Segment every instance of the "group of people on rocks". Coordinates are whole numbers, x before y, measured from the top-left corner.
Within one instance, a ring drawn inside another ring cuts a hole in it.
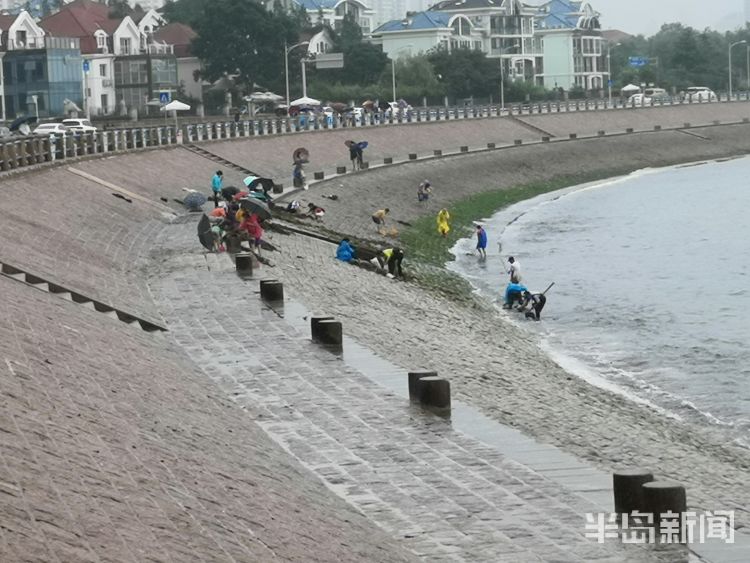
[[[538,321],[541,319],[541,312],[546,303],[546,297],[544,293],[532,293],[522,282],[521,270],[520,263],[513,256],[509,256],[507,263],[506,272],[511,276],[505,290],[503,308],[508,309],[513,309],[515,305],[516,310],[525,314],[525,317]]]
[[[392,279],[397,278],[404,279],[402,264],[404,257],[404,251],[396,246],[381,249],[371,261],[372,264],[377,264],[378,269],[384,272],[387,270],[386,276]],[[356,249],[353,247],[349,238],[344,238],[340,242],[336,251],[336,259],[349,263],[357,263],[358,261]]]
[[[256,253],[260,255],[263,236],[264,232],[261,219],[258,214],[242,208],[240,200],[248,196],[248,192],[241,192],[233,193],[223,190],[223,174],[220,169],[212,178],[212,189],[215,208],[207,214],[212,223],[212,231],[215,250],[221,252],[225,250],[227,238],[231,236],[237,237],[240,241],[244,240],[249,241]]]

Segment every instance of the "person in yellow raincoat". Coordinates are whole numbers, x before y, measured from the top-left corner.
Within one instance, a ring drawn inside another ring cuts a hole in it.
[[[450,230],[450,225],[449,223],[450,219],[450,215],[447,209],[443,208],[439,212],[437,216],[437,227],[438,231],[443,237],[447,237]]]

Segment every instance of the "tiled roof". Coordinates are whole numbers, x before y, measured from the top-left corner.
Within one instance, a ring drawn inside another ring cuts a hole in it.
[[[450,18],[456,14],[435,11],[419,12],[402,20],[392,20],[380,26],[372,33],[385,32],[391,32],[409,30],[422,30],[448,27]]]
[[[174,54],[179,57],[185,57],[190,56],[190,45],[192,41],[197,35],[195,31],[187,25],[180,23],[171,23],[156,30],[154,34],[154,39],[161,42],[174,46]]]
[[[429,8],[430,11],[439,11],[448,10],[452,11],[457,10],[464,10],[480,8],[499,8],[503,6],[504,0],[444,0],[434,5]]]
[[[81,53],[91,53],[97,51],[96,40],[93,33],[100,29],[111,35],[119,26],[123,19],[109,19],[109,9],[106,5],[88,0],[77,0],[64,6],[60,11],[41,20],[38,24],[52,36],[63,37],[80,37]]]
[[[308,11],[316,11],[319,9],[333,9],[340,0],[295,0],[296,3],[303,8]]]
[[[7,31],[10,27],[15,21],[17,16],[4,15],[0,15],[0,31]]]

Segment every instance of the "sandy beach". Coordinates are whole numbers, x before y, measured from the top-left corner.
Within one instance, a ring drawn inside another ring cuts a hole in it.
[[[567,373],[541,351],[535,335],[512,324],[487,301],[460,303],[408,283],[397,282],[333,260],[334,246],[299,236],[291,237],[271,235],[282,252],[271,256],[278,266],[266,272],[285,281],[291,293],[318,313],[331,314],[344,321],[345,332],[408,370],[433,369],[450,378],[457,398],[480,408],[485,414],[609,470],[636,467],[648,468],[659,476],[686,484],[689,505],[696,510],[735,510],[738,526],[750,524],[750,493],[746,484],[750,451],[718,441],[709,429],[670,419],[652,409],[593,386]],[[428,211],[418,207],[410,187],[421,177],[438,178],[437,195],[429,203],[429,212],[477,190],[516,185],[520,179],[552,177],[557,171],[621,172],[631,163],[654,166],[694,160],[707,156],[725,157],[748,149],[746,126],[711,128],[712,145],[694,143],[695,139],[674,132],[669,138],[645,135],[536,148],[535,158],[516,152],[459,157],[372,172],[320,184],[304,195],[309,200],[322,193],[339,193],[340,199],[328,206],[325,227],[377,241],[366,212],[377,204],[395,209],[394,215],[409,222]],[[575,155],[591,157],[588,164],[576,160]]]

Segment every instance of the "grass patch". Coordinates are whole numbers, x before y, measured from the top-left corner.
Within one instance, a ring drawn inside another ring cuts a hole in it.
[[[444,264],[455,259],[449,250],[460,239],[473,235],[473,221],[486,217],[512,204],[546,193],[567,187],[624,174],[627,170],[615,171],[610,170],[556,178],[552,180],[481,192],[454,203],[448,207],[451,217],[451,230],[447,238],[441,237],[437,231],[436,214],[420,218],[412,223],[411,227],[402,232],[399,237],[408,252],[409,269],[415,271],[415,281],[429,289],[438,291],[455,299],[465,300],[470,298],[471,287],[463,278],[445,269]]]

